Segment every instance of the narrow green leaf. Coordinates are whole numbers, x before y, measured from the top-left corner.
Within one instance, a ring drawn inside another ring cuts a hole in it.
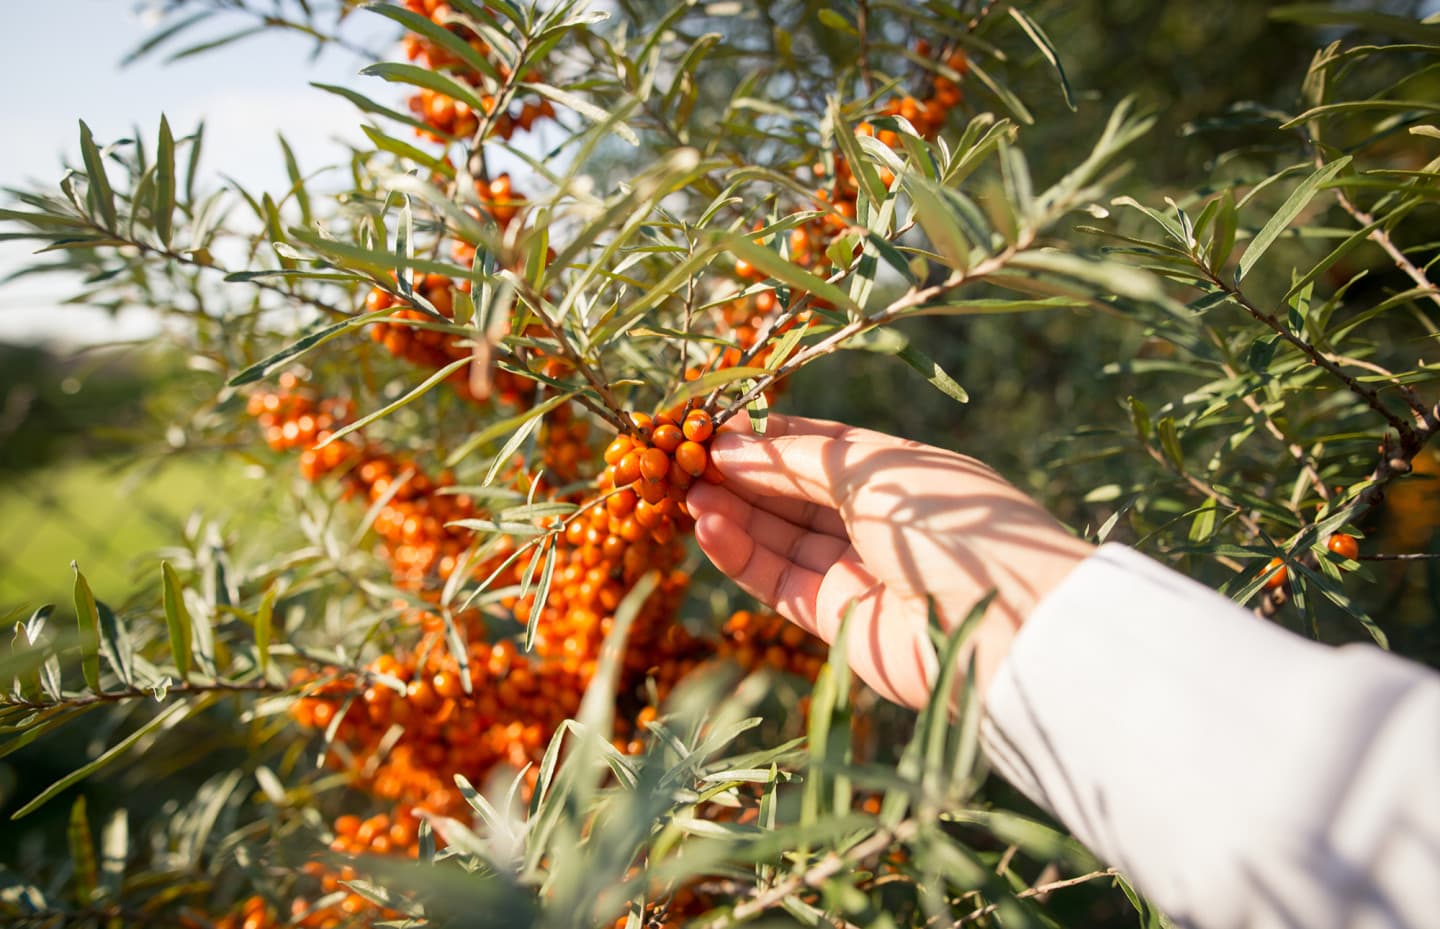
[[[311,222],[311,203],[297,159],[292,148],[282,133],[277,133],[277,138],[281,147],[288,177],[291,184],[290,192],[294,194],[301,213],[302,223],[308,226]]]
[[[518,87],[538,94],[574,111],[598,124],[605,125],[608,129],[633,146],[639,146],[639,138],[631,128],[623,122],[613,119],[612,114],[577,95],[545,83],[521,82]]]
[[[1206,263],[1211,272],[1218,276],[1228,260],[1234,247],[1237,228],[1237,209],[1233,194],[1230,190],[1226,190],[1220,198],[1214,222],[1215,229],[1206,252]]]
[[[1148,441],[1151,431],[1151,425],[1148,411],[1144,403],[1132,395],[1127,398],[1132,420],[1137,436],[1142,443]]]
[[[203,10],[169,24],[148,36],[142,43],[122,58],[120,65],[125,67],[137,60],[156,47],[183,31],[215,15],[216,10]]]
[[[1348,156],[1343,156],[1310,175],[1292,193],[1280,209],[1260,230],[1241,255],[1235,281],[1241,281],[1290,224],[1305,208],[1324,185],[1347,167],[1352,159]]]
[[[477,94],[469,87],[440,72],[406,63],[390,62],[381,62],[367,66],[360,73],[367,76],[377,76],[387,81],[396,82],[428,89],[458,101],[463,101],[478,114],[484,114],[487,108]]]
[[[984,84],[1007,109],[1021,122],[1027,125],[1034,125],[1034,117],[1017,95],[980,65],[976,57],[972,56],[969,60],[969,71]]]
[[[1351,9],[1326,3],[1310,3],[1280,6],[1269,11],[1269,17],[1275,20],[1293,22],[1314,26],[1347,26],[1393,38],[1432,45],[1440,44],[1440,24],[1421,21],[1415,18],[1363,9]]]
[[[386,3],[372,3],[365,8],[397,22],[409,30],[423,36],[432,42],[444,48],[466,64],[498,83],[502,78],[490,61],[458,34],[445,26],[399,5]]]
[[[556,564],[559,560],[552,537],[548,545],[549,556],[545,558],[535,595],[534,605],[531,609],[526,628],[525,647],[526,651],[532,650],[540,616],[542,615],[552,587]],[[542,545],[541,555],[548,546]]]
[[[1215,500],[1211,498],[1206,500],[1198,509],[1193,517],[1189,532],[1189,541],[1197,543],[1207,543],[1213,535],[1216,526],[1217,506]]]
[[[103,164],[103,157],[94,140],[91,131],[82,119],[80,124],[80,136],[83,160],[85,165],[91,206],[100,216],[107,231],[115,232],[117,225],[117,214],[114,194]]]
[[[422,396],[461,368],[472,363],[471,357],[464,357],[453,361],[435,372],[424,381],[403,396],[382,408],[356,420],[337,430],[314,447],[321,448],[407,405]]]
[[[74,603],[76,611],[82,660],[82,673],[86,684],[93,692],[99,692],[99,613],[95,598],[87,581],[76,562],[72,561],[71,566],[75,574],[74,591]]]
[[[1076,111],[1077,107],[1070,84],[1053,43],[1043,29],[1028,16],[1016,7],[1010,6],[1008,11],[1054,69],[1058,77],[1066,104],[1071,111]]]
[[[200,122],[190,140],[190,151],[188,155],[185,188],[187,201],[193,202],[195,198],[195,185],[198,175],[199,161],[203,149],[204,129],[204,123]],[[201,245],[202,236],[197,236],[196,245]],[[197,229],[203,228],[203,224],[197,221],[196,225]],[[212,198],[212,203],[217,201]]]
[[[492,424],[471,436],[446,458],[446,467],[453,467],[478,449],[482,448],[501,436],[506,435],[533,419],[540,417],[568,401],[575,396],[574,392],[556,395],[539,404],[516,415]]]
[[[666,402],[661,405],[667,408],[704,395],[717,388],[727,386],[746,379],[758,378],[768,373],[765,369],[753,367],[733,367],[707,372],[694,380],[685,382],[677,387],[675,391],[667,396]]]
[[[294,359],[344,333],[361,327],[375,319],[392,313],[394,309],[386,309],[355,317],[323,327],[247,368],[230,380],[226,385],[232,387],[241,386],[261,380],[280,367]]]
[[[68,824],[67,833],[71,864],[74,869],[75,883],[75,901],[81,907],[87,907],[95,900],[98,886],[98,870],[92,832],[88,820],[86,798],[82,795],[77,798],[72,806]]]
[[[362,125],[360,128],[377,148],[418,164],[448,177],[453,177],[455,172],[453,165],[447,164],[435,155],[407,142],[388,135],[371,125]]]
[[[362,111],[386,118],[437,136],[448,141],[455,141],[455,137],[434,128],[408,114],[388,108],[349,88],[334,85],[312,82],[311,87],[345,98]]]
[[[268,23],[238,30],[211,40],[194,45],[172,54],[166,59],[166,63],[173,63],[218,49],[243,40],[249,37],[263,34],[269,27]]]
[[[277,585],[272,585],[265,592],[255,617],[254,631],[258,668],[262,677],[267,673],[270,661],[270,648],[273,626],[273,614],[276,597]]]
[[[732,254],[747,261],[768,275],[802,291],[807,292],[837,307],[856,313],[860,310],[846,292],[789,261],[770,249],[756,243],[749,235],[737,233],[717,233],[712,238],[726,246]]]
[[[187,680],[190,664],[190,648],[192,621],[183,597],[181,584],[171,564],[162,561],[162,597],[169,639],[179,678],[183,681]]]
[[[1184,459],[1173,417],[1164,416],[1156,424],[1156,432],[1163,450],[1177,468],[1184,471]]]
[[[162,114],[160,124],[156,161],[155,198],[153,209],[153,220],[156,233],[162,244],[168,247],[170,243],[176,199],[176,170],[174,140],[167,118]]]
[[[917,172],[907,172],[903,183],[908,189],[915,219],[930,242],[951,269],[962,270],[969,266],[972,247],[987,248],[989,239],[973,242],[963,229],[961,221],[949,207],[952,203],[944,195],[940,186]]]
[[[895,355],[919,373],[929,383],[943,394],[962,404],[969,402],[969,396],[965,389],[935,361],[912,344],[900,349]]]
[[[134,686],[133,659],[133,646],[129,638],[128,631],[118,619],[111,608],[102,601],[96,601],[96,607],[99,621],[100,647],[102,653],[116,674],[126,686]]]
[[[73,771],[52,784],[14,813],[10,819],[17,820],[35,811],[66,789],[105,767],[152,732],[176,722],[197,705],[177,701],[149,720],[135,731],[91,762]]]

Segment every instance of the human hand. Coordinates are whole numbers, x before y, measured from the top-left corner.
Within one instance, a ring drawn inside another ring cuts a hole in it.
[[[715,565],[750,593],[805,629],[831,642],[849,605],[855,603],[848,631],[848,659],[854,671],[884,697],[915,708],[924,704],[938,675],[938,660],[927,631],[930,595],[945,629],[954,629],[983,595],[994,589],[997,595],[960,658],[963,665],[974,652],[977,692],[983,695],[1019,628],[1036,604],[1091,552],[1091,546],[1067,533],[1044,509],[981,462],[953,452],[838,423],[770,414],[765,436],[753,436],[745,425],[725,429],[711,444],[711,459],[725,478],[725,484],[695,483],[687,499],[699,544]]]

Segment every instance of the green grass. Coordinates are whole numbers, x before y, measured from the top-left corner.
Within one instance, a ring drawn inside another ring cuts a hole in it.
[[[119,604],[140,586],[158,582],[158,549],[181,544],[183,526],[193,512],[212,518],[230,517],[258,504],[267,492],[267,483],[247,478],[238,463],[185,458],[153,468],[95,460],[66,462],[5,478],[0,485],[0,611],[51,602],[64,606],[70,602],[73,577],[69,562],[77,561],[99,598]]]

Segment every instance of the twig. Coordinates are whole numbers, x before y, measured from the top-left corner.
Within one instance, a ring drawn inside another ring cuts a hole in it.
[[[66,707],[72,708],[137,699],[155,699],[155,693],[151,690],[132,687],[124,690],[86,694],[82,696],[51,701],[38,701],[8,698],[0,702],[0,706],[42,710]],[[166,690],[166,695],[189,695],[215,693],[280,693],[289,688],[264,680],[246,682],[217,681],[210,684],[185,683],[173,685]]]
[[[844,853],[831,852],[807,870],[792,875],[738,904],[726,914],[699,925],[701,929],[717,929],[722,926],[739,923],[754,917],[779,904],[787,897],[805,887],[815,887],[845,868],[879,854],[895,842],[907,840],[919,830],[914,820],[907,820],[892,828],[881,829]]]
[[[1262,419],[1265,429],[1286,448],[1302,469],[1323,500],[1330,501],[1333,497],[1333,492],[1320,475],[1311,458],[1301,446],[1286,436],[1269,412],[1250,393],[1244,393],[1241,400],[1249,410]],[[1206,329],[1216,347],[1223,347],[1223,341],[1213,327],[1206,326]],[[1236,378],[1240,375],[1232,365],[1222,362],[1221,369],[1229,378]]]
[[[1378,463],[1367,480],[1367,484],[1346,507],[1348,519],[1354,522],[1383,500],[1385,486],[1393,480],[1411,472],[1413,460],[1440,428],[1440,404],[1425,413],[1416,427],[1394,439],[1387,435],[1381,442]],[[1256,610],[1257,614],[1267,618],[1274,616],[1290,599],[1288,585],[1267,590]],[[1313,554],[1306,554],[1301,562],[1313,564]]]
[[[1391,259],[1398,269],[1420,287],[1427,290],[1426,297],[1440,307],[1440,292],[1423,271],[1416,267],[1403,252],[1396,246],[1386,230],[1377,224],[1366,237],[1376,243]],[[1370,226],[1376,223],[1374,216],[1356,206],[1348,197],[1343,189],[1336,188],[1337,202],[1348,213],[1363,227]]]
[[[756,379],[756,383],[731,406],[714,415],[718,427],[745,407],[773,384],[813,360],[838,350],[851,338],[892,321],[904,314],[952,290],[1002,270],[1020,253],[1034,243],[1034,230],[1026,229],[1017,240],[1000,252],[967,269],[956,269],[940,283],[924,287],[913,287],[878,313],[857,319],[841,327],[820,341],[796,353],[772,371]]]
[[[1075,886],[1099,879],[1119,875],[1115,869],[1103,869],[1066,879],[1033,886],[1016,894],[1014,899],[1024,899],[1042,896],[1058,890]],[[953,928],[977,921],[999,909],[1002,903],[994,903],[980,907],[953,923]]]
[[[601,410],[593,406],[589,407],[618,430],[624,433],[634,426],[628,421],[628,417],[622,417],[623,410],[611,391],[609,386],[584,359],[570,342],[559,325],[544,308],[544,297],[534,292],[526,280],[517,275],[514,278],[518,293],[523,295],[527,308],[536,315],[555,338],[561,352],[596,391],[607,409]]]
[[[1383,404],[1377,391],[1359,382],[1345,371],[1340,365],[1307,341],[1295,334],[1275,316],[1259,308],[1237,287],[1226,282],[1203,263],[1197,263],[1210,282],[1225,293],[1254,318],[1262,323],[1309,358],[1312,363],[1326,371],[1339,380],[1353,393],[1384,418],[1389,425],[1399,434],[1403,442],[1413,441],[1414,427]]]
[[[1233,511],[1253,536],[1260,537],[1264,534],[1257,520],[1235,500],[1186,471],[1146,441],[1144,448],[1155,461],[1165,467],[1203,496]]]

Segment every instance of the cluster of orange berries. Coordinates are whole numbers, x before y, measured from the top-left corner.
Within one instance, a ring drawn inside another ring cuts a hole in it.
[[[385,347],[392,355],[425,367],[438,368],[471,354],[470,349],[462,344],[463,338],[437,329],[422,328],[425,322],[436,323],[433,315],[420,311],[403,298],[377,286],[366,296],[365,311],[371,313],[383,311],[397,306],[401,307],[369,327],[370,337]],[[454,317],[455,292],[469,292],[470,281],[455,282],[442,274],[426,274],[414,282],[414,289],[442,316],[451,321]],[[463,370],[452,376],[452,380],[464,381],[466,376]]]
[[[444,140],[440,133],[458,138],[466,138],[478,131],[481,117],[470,104],[429,89],[423,89],[409,99],[408,106],[419,118],[439,133],[427,133],[434,141]],[[529,131],[540,118],[554,118],[556,112],[550,100],[538,97],[528,100],[495,118],[490,133],[499,139],[508,140],[518,131]],[[495,112],[496,101],[493,96],[486,94],[479,98],[487,117]],[[418,129],[416,134],[427,134]]]
[[[454,475],[446,471],[433,479],[416,465],[369,447],[358,465],[345,476],[348,492],[362,494],[373,505],[381,505],[371,527],[380,540],[377,553],[390,564],[393,580],[401,589],[423,593],[436,592],[456,568],[473,538],[472,532],[450,524],[455,521],[476,518],[481,514],[472,496],[448,492],[454,485]],[[501,558],[513,551],[513,547],[496,552]]]
[[[484,112],[478,112],[469,103],[429,89],[422,89],[409,99],[409,107],[419,118],[440,133],[459,138],[470,137],[478,131],[482,117],[495,115],[497,102],[493,95],[481,93],[478,98]],[[474,89],[482,86],[481,75],[450,51],[412,32],[405,37],[403,47],[408,59],[429,70],[445,71]],[[508,141],[516,131],[529,131],[538,119],[555,117],[555,110],[550,101],[534,95],[495,117],[490,128],[491,135]],[[442,0],[405,0],[406,8],[444,26],[465,41],[480,55],[490,58],[491,50],[481,37],[452,18],[451,6]],[[505,78],[510,72],[505,62],[491,58],[496,73]],[[528,81],[539,81],[541,76],[537,73],[525,75]],[[442,136],[431,134],[438,142]]]
[[[302,476],[313,481],[330,472],[355,464],[361,451],[354,443],[344,439],[333,441],[321,448],[314,447],[329,438],[337,428],[349,422],[353,416],[353,406],[349,401],[332,398],[319,398],[312,392],[301,388],[297,374],[286,372],[280,379],[280,389],[276,391],[259,391],[251,395],[247,403],[247,411],[261,427],[266,444],[276,451],[302,450],[300,464]]]
[[[856,215],[857,184],[848,162],[837,154],[832,170],[822,160],[809,168],[817,180],[829,182],[815,189],[816,208],[828,210],[826,214],[789,231],[790,260],[807,268],[827,270],[830,263],[826,253],[831,242],[849,227]],[[958,82],[939,74],[934,78],[930,95],[922,100],[910,95],[892,99],[880,109],[880,117],[898,116],[907,120],[921,136],[932,140],[943,127],[951,110],[964,99]],[[888,147],[899,149],[903,141],[895,130],[879,129],[867,120],[856,127],[856,135],[873,136]],[[957,49],[947,56],[944,65],[962,77],[969,67],[964,52]],[[746,261],[737,262],[736,274],[743,279],[757,280],[764,277]],[[894,179],[893,173],[882,167],[879,172],[880,180],[888,186]],[[917,54],[926,57],[930,54],[929,44],[923,40],[917,43]]]
[[[451,652],[440,615],[414,610],[407,617],[420,639],[376,657],[359,673],[299,672],[292,683],[303,693],[291,710],[299,725],[332,734],[328,762],[346,772],[354,785],[386,805],[366,818],[342,817],[335,822],[332,851],[415,856],[421,813],[461,817],[468,808],[453,779],[457,772],[480,784],[497,768],[528,769],[526,788],[533,786],[536,765],[561,722],[576,713],[621,600],[645,574],[658,571],[659,583],[633,621],[621,670],[614,744],[621,753],[638,753],[657,706],[684,676],[706,661],[728,658],[748,669],[767,667],[813,679],[825,657],[817,642],[775,616],[735,613],[716,638],[698,637],[673,620],[690,580],[678,567],[685,553],[680,537],[691,528],[684,493],[695,479],[720,480],[707,455],[715,424],[706,411],[680,408],[667,414],[628,413],[632,429],[607,447],[604,468],[575,499],[581,508],[553,528],[550,544],[522,554],[495,581],[497,587],[513,587],[554,559],[553,580],[544,603],[507,595],[496,604],[515,622],[527,623],[537,609],[534,653],[522,654],[508,637],[493,641],[475,609],[450,617],[467,644],[464,667]],[[431,600],[462,563],[474,533],[453,523],[483,515],[469,495],[451,492],[453,475],[431,478],[412,462],[365,444],[354,445],[342,480],[348,493],[380,506],[372,525],[397,586]],[[548,414],[540,435],[544,486],[552,490],[582,477],[592,456],[589,424],[564,406]],[[499,535],[470,573],[488,577],[515,551],[516,539]],[[685,893],[672,896],[665,914],[709,908]],[[304,409],[288,395],[303,391],[288,374],[276,408]],[[378,908],[361,908],[350,896],[346,919],[375,920]],[[305,925],[330,925],[311,912]]]
[[[888,101],[880,112],[880,116],[899,116],[909,122],[923,138],[934,139],[943,127],[951,111],[964,100],[963,90],[958,82],[942,74],[936,74],[932,80],[930,94],[923,99],[908,95]],[[946,56],[943,63],[948,70],[963,78],[969,69],[968,60],[963,50],[957,48]],[[872,134],[883,143],[893,148],[900,145],[899,136],[890,130],[875,131],[868,123],[861,125],[860,130],[865,134]],[[920,39],[916,44],[916,54],[927,59],[931,54],[930,43]]]
[[[333,725],[336,750],[327,754],[331,764],[350,773],[353,785],[390,804],[393,810],[362,821],[342,816],[336,823],[332,850],[415,857],[418,852],[418,810],[450,817],[462,816],[468,807],[453,778],[458,773],[480,784],[502,764],[518,771],[538,761],[558,725],[577,711],[585,683],[577,669],[525,655],[507,638],[490,644],[474,612],[452,619],[466,634],[465,668],[446,646],[442,618],[429,612],[412,618],[424,630],[414,647],[400,647],[371,661],[360,676],[299,672],[291,683],[307,691],[291,710],[300,725],[322,731]],[[527,770],[527,789],[533,786],[537,768]]]
[[[354,414],[350,402],[331,398],[320,399],[312,392],[301,389],[298,376],[288,372],[281,376],[279,391],[256,391],[247,400],[247,413],[256,419],[263,432],[264,441],[275,451],[285,451],[309,447],[325,439],[338,427],[348,422]]]
[[[366,297],[365,308],[368,313],[400,307],[369,327],[371,339],[383,345],[392,355],[420,366],[439,368],[472,355],[472,347],[466,343],[470,337],[444,331],[432,315],[419,310],[402,298],[376,286]],[[493,366],[486,371],[477,372],[461,367],[449,376],[448,381],[459,395],[473,403],[492,396],[510,406],[527,406],[532,398],[534,382],[516,373]],[[430,273],[415,281],[415,288],[446,320],[453,320],[456,292],[470,293],[471,283],[465,280],[455,281],[443,275]],[[477,391],[474,378],[477,373],[486,381],[483,398]]]
[[[291,900],[289,918],[281,920],[274,907],[258,895],[247,897],[233,912],[211,923],[197,920],[182,920],[183,925],[197,929],[207,925],[211,929],[279,929],[286,926],[295,929],[334,929],[357,925],[357,916],[366,923],[381,919],[397,919],[404,915],[397,911],[378,907],[360,895],[347,889],[343,882],[356,880],[358,876],[354,868],[346,866],[336,870],[328,869],[316,862],[305,865],[304,872],[314,879],[321,896],[315,903],[306,897],[297,897]]]
[[[1344,559],[1355,560],[1359,557],[1359,542],[1354,536],[1343,533],[1336,533],[1331,535],[1327,543],[1328,550]],[[1285,587],[1289,580],[1289,571],[1283,560],[1279,556],[1271,558],[1262,573],[1265,577],[1265,587],[1272,590]]]

